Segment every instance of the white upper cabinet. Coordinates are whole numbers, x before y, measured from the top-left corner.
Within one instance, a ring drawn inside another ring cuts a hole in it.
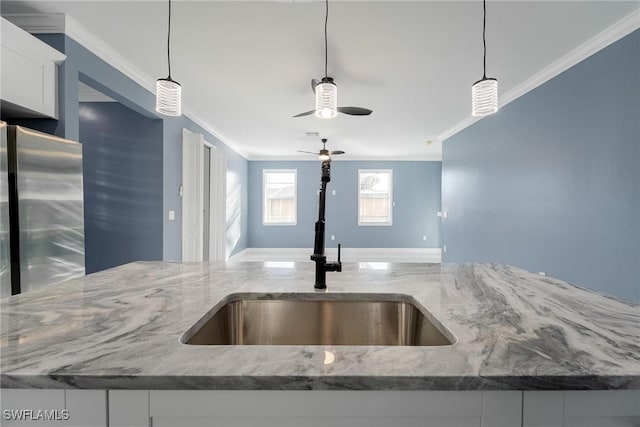
[[[1,70],[0,81],[0,97],[3,109],[9,109],[15,117],[43,117],[58,118],[57,77],[57,66],[65,60],[66,56],[30,34],[3,18],[0,18],[1,38],[0,66]]]

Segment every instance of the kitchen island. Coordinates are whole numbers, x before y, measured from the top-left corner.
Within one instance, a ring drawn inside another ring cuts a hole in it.
[[[436,319],[455,337],[454,345],[429,347],[405,346],[209,346],[181,344],[180,337],[198,320],[227,301],[230,295],[261,293],[271,297],[293,293],[318,294],[313,288],[314,272],[313,263],[185,263],[137,262],[29,293],[1,300],[1,385],[3,389],[88,390],[135,390],[143,393],[169,391],[225,390],[251,391],[260,390],[332,390],[387,391],[384,393],[492,391],[520,402],[524,391],[617,390],[616,401],[627,399],[631,406],[640,402],[640,305],[621,301],[553,279],[505,265],[483,264],[446,264],[344,263],[343,272],[328,276],[328,291],[324,296],[365,293],[409,296]],[[627,417],[640,417],[632,411]]]

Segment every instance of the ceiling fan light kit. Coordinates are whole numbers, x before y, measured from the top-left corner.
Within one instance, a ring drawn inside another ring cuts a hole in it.
[[[321,150],[318,157],[320,161],[330,160],[330,155],[328,151],[329,150]]]
[[[325,161],[330,160],[332,155],[338,155],[345,154],[345,151],[339,150],[329,151],[326,147],[327,139],[322,137],[321,141],[324,147],[318,152],[313,152],[298,150],[298,152],[303,153],[317,155],[319,160]]]
[[[181,85],[171,78],[170,46],[171,24],[171,0],[169,0],[168,26],[167,47],[168,73],[168,77],[159,79],[156,82],[156,111],[161,114],[169,116],[179,116],[182,114],[181,109]]]
[[[319,81],[315,79],[311,79],[311,87],[315,94],[315,109],[295,115],[294,118],[301,117],[313,114],[317,117],[323,119],[328,119],[335,118],[339,112],[343,114],[355,116],[364,116],[372,114],[372,110],[364,108],[348,106],[346,107],[338,107],[337,100],[337,87],[333,78],[328,76],[328,47],[327,36],[328,10],[328,0],[325,0],[325,11],[324,38],[325,46],[324,77]]]
[[[315,88],[315,115],[322,119],[328,119],[336,117],[338,112],[337,105],[337,87],[331,78],[325,77]]]
[[[486,0],[483,0],[483,78],[472,85],[472,116],[484,116],[492,114],[498,111],[498,83],[496,78],[486,78]]]

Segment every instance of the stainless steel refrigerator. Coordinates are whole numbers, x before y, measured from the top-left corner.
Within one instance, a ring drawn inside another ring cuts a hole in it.
[[[82,171],[82,147],[80,143],[63,139],[18,126],[13,126],[0,122],[1,145],[0,150],[0,264],[0,293],[2,297],[32,290],[80,276],[85,274],[83,190]]]

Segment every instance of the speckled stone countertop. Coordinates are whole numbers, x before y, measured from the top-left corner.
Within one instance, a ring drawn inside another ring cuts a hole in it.
[[[640,389],[640,305],[609,298],[559,281],[505,265],[480,264],[458,265],[362,263],[345,263],[343,273],[328,273],[328,295],[345,293],[408,294],[436,318],[458,339],[454,345],[435,347],[337,346],[194,346],[179,343],[180,336],[213,307],[222,305],[228,294],[258,292],[274,294],[296,292],[313,293],[314,263],[183,263],[141,262],[127,265],[0,301],[0,381],[3,388],[190,389],[292,389],[433,390]],[[333,353],[336,360],[325,365],[325,350]]]

